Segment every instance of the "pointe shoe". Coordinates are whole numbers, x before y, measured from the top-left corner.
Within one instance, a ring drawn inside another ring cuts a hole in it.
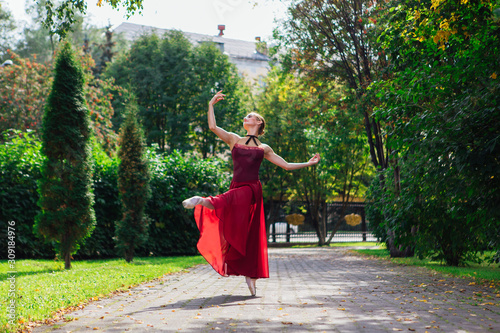
[[[253,279],[249,277],[246,277],[246,282],[250,292],[252,296],[256,296],[256,279]]]
[[[203,198],[202,198],[198,196],[194,196],[194,197],[184,200],[182,203],[184,207],[184,208],[188,209],[192,209],[193,208],[200,203]]]

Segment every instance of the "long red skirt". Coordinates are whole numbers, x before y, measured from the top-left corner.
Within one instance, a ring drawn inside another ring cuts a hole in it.
[[[197,225],[200,231],[200,236],[197,246],[200,253],[215,270],[222,276],[235,275],[242,275],[254,278],[269,278],[269,272],[266,235],[261,183],[257,180],[249,182],[232,182],[229,191],[214,197],[208,197],[215,209],[211,210],[201,205],[196,206],[194,214]]]

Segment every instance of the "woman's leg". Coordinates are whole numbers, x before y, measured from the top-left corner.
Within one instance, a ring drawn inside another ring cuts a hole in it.
[[[247,284],[250,292],[252,296],[256,296],[256,280],[258,279],[248,277],[245,277],[246,281]]]
[[[194,196],[194,197],[184,200],[182,203],[185,208],[190,209],[194,208],[197,205],[201,205],[212,210],[214,209],[214,207],[208,199],[203,198],[199,196]]]

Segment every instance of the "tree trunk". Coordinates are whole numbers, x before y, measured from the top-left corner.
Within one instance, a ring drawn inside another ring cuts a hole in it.
[[[60,252],[61,255],[64,260],[65,264],[65,269],[69,270],[70,268],[71,270],[71,252],[68,245],[68,240],[69,236],[67,230],[62,236],[62,238],[60,242],[61,247]]]
[[[320,211],[320,206],[319,202],[312,206],[314,207],[314,211],[311,215],[313,219],[313,224],[315,227],[318,238],[318,245],[321,246],[325,245],[325,241],[326,237],[325,236],[324,229],[323,220],[319,213]]]
[[[70,251],[66,251],[64,254],[65,265],[65,269],[69,270],[70,268],[71,270],[71,256]]]
[[[349,203],[347,202],[343,202],[341,211],[340,215],[341,217],[337,222],[334,227],[331,234],[326,243],[328,245],[330,244],[336,232],[337,232],[345,218],[344,218],[346,210],[349,205]]]
[[[126,251],[125,255],[125,259],[127,263],[129,263],[133,261],[134,255],[134,245],[130,245],[132,246]]]
[[[396,246],[394,242],[395,238],[394,232],[390,231],[388,231],[388,238],[386,242],[386,246],[389,251],[392,258],[403,257],[413,257],[414,255],[414,248],[409,246],[405,248],[397,247]]]

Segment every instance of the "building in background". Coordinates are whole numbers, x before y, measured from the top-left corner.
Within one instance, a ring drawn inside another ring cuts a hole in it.
[[[262,78],[266,76],[270,68],[269,64],[270,58],[266,55],[257,51],[257,43],[255,42],[224,38],[223,35],[224,25],[219,25],[220,34],[215,36],[187,32],[183,32],[187,39],[195,46],[207,42],[212,42],[216,44],[222,52],[228,56],[230,61],[235,64],[240,74],[249,80],[258,82],[262,86]],[[160,37],[169,30],[125,22],[117,27],[114,32],[123,36],[126,40],[131,41],[144,34],[150,34],[154,32]]]

